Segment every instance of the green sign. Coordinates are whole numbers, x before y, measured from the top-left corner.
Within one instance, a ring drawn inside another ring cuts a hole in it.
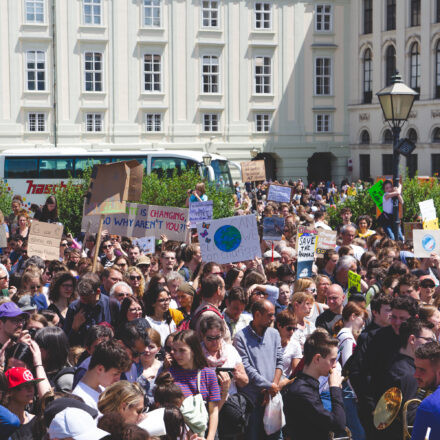
[[[383,180],[378,180],[373,186],[368,189],[369,193],[380,212],[383,212],[383,197],[384,193],[383,184]]]
[[[361,291],[361,275],[358,274],[350,270],[348,272],[348,298],[350,295],[351,286],[356,288],[356,292],[360,293]]]

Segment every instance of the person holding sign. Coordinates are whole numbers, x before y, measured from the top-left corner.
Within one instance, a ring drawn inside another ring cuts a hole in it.
[[[195,202],[203,202],[208,200],[208,198],[206,194],[205,195],[206,190],[205,185],[203,182],[198,182],[200,183],[197,183],[194,190],[188,190],[188,196],[186,202],[186,207],[189,207],[189,204]]]
[[[393,183],[389,180],[385,180],[383,184],[384,193],[383,198],[383,212],[379,218],[382,225],[385,231],[390,239],[395,240],[396,238],[393,231],[394,220],[393,219],[393,198],[397,196],[399,203],[403,205],[404,201],[401,195],[402,188],[399,182],[399,187],[393,187]],[[398,236],[397,239],[404,242],[404,238],[399,224]]]

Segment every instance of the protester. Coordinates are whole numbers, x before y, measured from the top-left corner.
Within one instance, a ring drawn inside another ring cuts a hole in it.
[[[144,295],[145,289],[145,280],[143,275],[140,269],[134,266],[128,268],[125,274],[125,281],[129,284],[132,289],[134,294],[137,298],[142,299]]]
[[[76,299],[76,278],[68,272],[58,272],[51,280],[49,291],[49,296],[50,304],[47,310],[51,310],[56,313],[59,319],[59,326],[63,328],[69,305]]]

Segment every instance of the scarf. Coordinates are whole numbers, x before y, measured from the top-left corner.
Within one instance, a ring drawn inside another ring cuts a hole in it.
[[[226,349],[225,344],[226,344],[222,339],[222,342],[220,350],[220,357],[217,357],[217,355],[211,355],[206,348],[204,343],[202,341],[202,349],[207,360],[209,368],[210,367],[221,367],[226,361]]]

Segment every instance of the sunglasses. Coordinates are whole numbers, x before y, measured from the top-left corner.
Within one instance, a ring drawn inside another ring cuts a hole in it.
[[[127,297],[131,295],[131,293],[125,292],[121,292],[116,295],[118,298],[123,297]]]
[[[212,342],[220,340],[223,337],[220,335],[216,335],[218,336],[205,336],[207,340],[207,341],[211,341]]]
[[[101,248],[105,249],[109,249],[113,247],[113,245],[106,245]]]
[[[67,243],[61,243],[60,246],[65,247],[69,246],[68,245]]]
[[[423,282],[419,285],[421,285],[421,287],[426,288],[434,288],[435,286],[435,284],[431,282]]]
[[[41,288],[41,285],[31,285],[30,288],[32,290],[38,289]]]
[[[135,281],[135,280],[139,281],[141,280],[141,276],[130,275],[130,280]]]

